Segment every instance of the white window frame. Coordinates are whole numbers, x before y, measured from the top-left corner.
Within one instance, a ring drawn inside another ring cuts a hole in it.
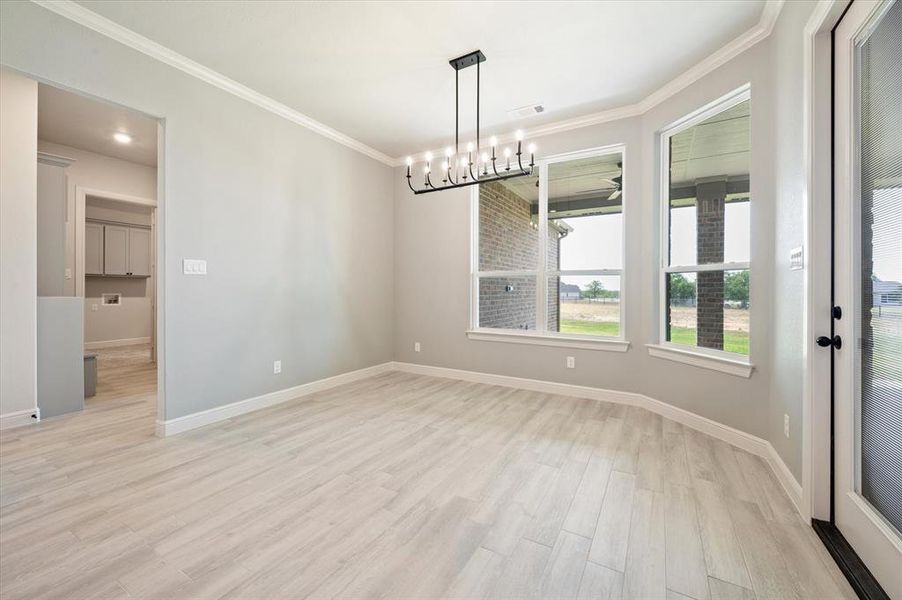
[[[660,218],[658,264],[659,275],[658,330],[658,343],[647,345],[650,356],[657,357],[749,378],[755,366],[751,363],[752,341],[750,333],[748,356],[721,350],[678,344],[666,340],[667,322],[666,278],[672,273],[694,273],[710,271],[722,271],[747,270],[751,273],[751,262],[728,262],[685,265],[670,265],[668,260],[670,245],[670,138],[722,112],[751,99],[750,83],[741,87],[719,98],[660,130],[658,136],[660,149],[659,180],[659,198]],[[750,183],[752,178],[750,165]]]
[[[627,155],[625,143],[604,146],[549,156],[536,161],[539,177],[538,246],[538,264],[535,269],[512,271],[479,271],[479,186],[473,186],[470,193],[471,221],[470,327],[467,333],[469,339],[484,341],[504,342],[622,352],[628,351],[629,345],[626,335],[626,304],[625,300],[626,280],[627,169]],[[550,164],[603,156],[619,154],[622,162],[622,262],[621,269],[551,270],[547,269],[548,215],[548,172]],[[567,276],[620,276],[620,324],[618,336],[603,336],[584,334],[571,334],[549,331],[547,325],[548,277]],[[536,329],[531,331],[485,328],[479,327],[479,278],[494,277],[536,276]]]

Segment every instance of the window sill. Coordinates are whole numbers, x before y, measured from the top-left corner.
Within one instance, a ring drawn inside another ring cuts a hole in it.
[[[749,378],[755,366],[746,360],[717,356],[701,352],[676,347],[668,345],[652,344],[647,344],[648,351],[651,356],[703,368],[722,372],[739,377]]]
[[[626,352],[629,348],[630,342],[620,339],[613,338],[609,339],[550,335],[546,335],[535,333],[523,333],[507,331],[499,331],[479,329],[465,332],[470,340],[513,343],[603,351],[620,352]]]

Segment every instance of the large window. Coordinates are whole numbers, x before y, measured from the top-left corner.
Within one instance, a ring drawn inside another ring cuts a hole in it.
[[[623,272],[623,148],[618,146],[549,158],[539,164],[536,175],[480,185],[474,197],[475,220],[473,319],[476,331],[504,330],[560,338],[623,339],[621,296]]]
[[[748,355],[750,314],[749,286],[750,240],[750,98],[747,88],[662,134],[663,165],[667,168],[662,178],[663,224],[661,285],[662,291],[662,343],[695,348],[709,354]]]

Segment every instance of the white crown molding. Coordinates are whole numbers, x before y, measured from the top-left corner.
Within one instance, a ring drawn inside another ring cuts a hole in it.
[[[393,161],[391,157],[355,139],[275,100],[229,78],[137,33],[86,8],[70,0],[31,0],[36,4],[59,15],[199,79],[334,141],[388,165],[393,167]]]
[[[396,167],[406,165],[406,156],[393,158],[351,137],[155,42],[70,0],[31,0],[32,2],[68,19],[241,98],[262,108],[390,166]],[[770,35],[783,6],[785,0],[767,0],[758,24],[637,103],[542,125],[524,130],[524,136],[531,139],[636,116],[643,114]],[[498,136],[500,144],[514,142],[514,134]],[[415,156],[415,160],[421,160],[424,152]],[[438,156],[442,153],[436,149],[434,153]]]
[[[39,151],[37,153],[37,160],[39,163],[66,168],[77,161],[76,159]]]
[[[785,0],[768,0],[756,25],[640,101],[636,103],[564,120],[553,122],[523,130],[524,138],[531,140],[545,136],[631,117],[640,116],[710,73],[769,36],[783,7]],[[503,136],[497,136],[499,144],[507,144],[515,141],[515,134],[511,133]],[[394,167],[406,165],[406,157],[396,157],[393,161]],[[412,156],[415,162],[422,162],[425,151]],[[431,150],[435,156],[441,156],[441,151],[437,149]]]

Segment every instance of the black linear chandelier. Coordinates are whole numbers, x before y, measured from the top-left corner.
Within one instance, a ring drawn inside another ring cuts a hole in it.
[[[438,174],[442,177],[440,184],[433,184],[432,152],[425,153],[423,189],[417,189],[412,185],[411,176],[412,158],[407,157],[407,172],[406,176],[408,185],[415,194],[422,194],[463,187],[481,183],[503,180],[532,175],[535,164],[535,144],[530,144],[528,148],[530,159],[527,167],[523,167],[522,132],[518,131],[516,135],[517,149],[515,155],[515,165],[511,167],[511,149],[505,147],[503,151],[505,166],[496,165],[500,158],[496,156],[497,139],[493,136],[490,141],[491,149],[491,156],[486,152],[480,153],[480,64],[487,59],[479,49],[473,52],[448,61],[455,71],[455,146],[446,148],[445,159]],[[467,144],[466,156],[460,155],[459,138],[459,75],[460,71],[476,64],[476,136],[475,145],[471,142]]]

